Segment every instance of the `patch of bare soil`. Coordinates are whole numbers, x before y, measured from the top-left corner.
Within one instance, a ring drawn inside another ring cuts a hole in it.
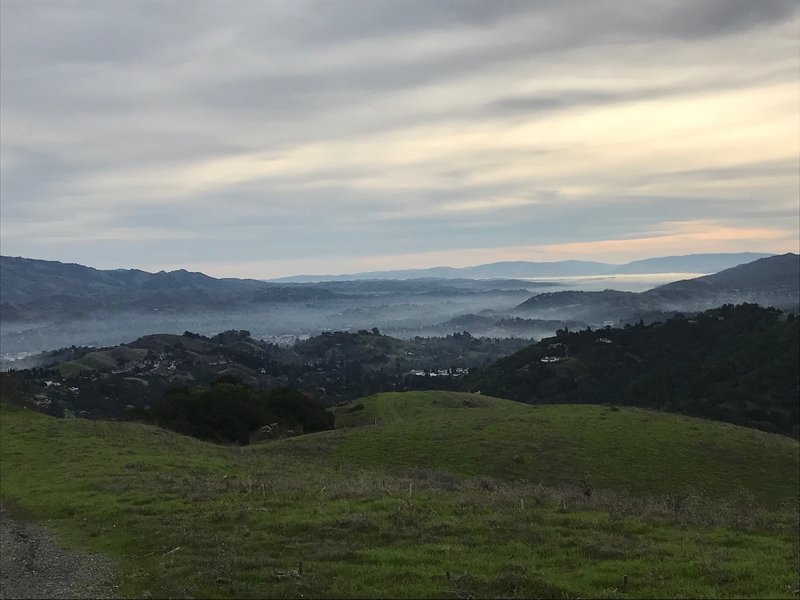
[[[114,586],[111,581],[111,564],[107,559],[94,555],[82,555],[60,548],[51,536],[43,527],[12,518],[5,507],[0,503],[0,599],[57,598],[111,598],[114,594]]]

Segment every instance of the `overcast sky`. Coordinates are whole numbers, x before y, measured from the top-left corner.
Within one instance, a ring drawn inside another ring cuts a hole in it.
[[[336,273],[442,265],[460,266],[505,260],[591,259],[619,262],[652,256],[721,251],[798,252],[800,229],[800,14],[797,0],[650,0],[580,2],[393,0],[261,1],[67,1],[1,0],[0,239],[2,254],[76,262],[102,268],[191,269],[219,276],[273,277],[301,273]]]

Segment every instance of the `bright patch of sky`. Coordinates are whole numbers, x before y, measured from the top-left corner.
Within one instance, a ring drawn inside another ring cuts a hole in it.
[[[0,5],[0,249],[3,254],[77,262],[103,268],[187,268],[221,276],[274,277],[304,272],[333,273],[522,260],[588,259],[621,262],[650,256],[729,251],[797,252],[800,238],[800,5],[794,0],[662,0],[562,2],[439,0],[56,2],[5,0]]]

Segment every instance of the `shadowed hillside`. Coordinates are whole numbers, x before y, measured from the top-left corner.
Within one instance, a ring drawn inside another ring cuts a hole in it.
[[[800,393],[800,323],[794,316],[752,305],[725,306],[689,318],[682,317],[646,326],[642,324],[618,329],[587,330],[571,333],[563,330],[556,337],[545,339],[471,376],[466,383],[468,388],[529,403],[606,403],[648,407],[727,421],[794,436],[798,435],[798,397]]]

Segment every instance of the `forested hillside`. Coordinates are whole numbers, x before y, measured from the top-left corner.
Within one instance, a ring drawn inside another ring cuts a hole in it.
[[[211,384],[220,378],[232,377],[255,390],[271,390],[288,387],[300,390],[327,404],[387,390],[430,388],[455,389],[468,369],[487,366],[527,345],[526,339],[476,338],[467,332],[434,338],[395,339],[374,329],[355,332],[327,332],[289,346],[281,346],[254,339],[247,330],[231,330],[209,337],[186,331],[183,335],[165,334],[147,335],[127,344],[104,348],[72,347],[42,354],[19,365],[31,367],[0,374],[3,387],[20,389],[20,399],[57,417],[67,414],[96,418],[121,417],[128,409],[146,407],[161,399],[169,389]]]
[[[775,309],[745,304],[740,306],[725,305],[690,318],[676,317],[666,322],[592,331],[569,332],[562,329],[556,337],[543,340],[469,377],[467,384],[468,389],[530,403],[607,403],[649,407],[721,420],[794,436],[798,435],[798,398],[800,391],[799,321],[792,314],[786,315]]]

